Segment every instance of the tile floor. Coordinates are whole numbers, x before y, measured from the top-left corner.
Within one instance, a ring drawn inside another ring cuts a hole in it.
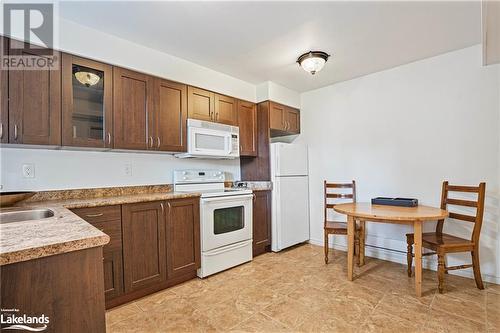
[[[202,280],[195,279],[109,311],[106,315],[108,332],[323,332],[500,332],[500,285],[489,285],[482,291],[477,289],[473,280],[450,275],[446,275],[446,294],[437,294],[436,272],[424,271],[424,297],[417,299],[414,295],[414,280],[406,276],[406,266],[368,257],[365,267],[355,269],[357,277],[352,283],[346,280],[346,252],[330,251],[331,263],[325,266],[322,247],[305,244],[280,253],[270,253],[259,256],[251,262]]]

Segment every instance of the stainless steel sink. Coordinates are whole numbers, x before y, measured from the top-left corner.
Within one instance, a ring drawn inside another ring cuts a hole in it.
[[[37,220],[42,219],[49,218],[54,216],[54,212],[49,209],[37,208],[29,209],[23,208],[19,209],[17,208],[12,209],[0,210],[0,224],[33,220]]]

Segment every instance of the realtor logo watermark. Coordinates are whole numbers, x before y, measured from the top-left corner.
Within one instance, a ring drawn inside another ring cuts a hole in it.
[[[18,309],[5,309],[1,308],[0,321],[2,331],[5,330],[18,330],[36,332],[42,332],[46,330],[51,319],[43,314],[36,316],[32,316],[24,314],[20,314]]]
[[[11,37],[10,43],[2,45],[2,60],[0,64],[0,69],[19,70],[53,70],[58,69],[59,56],[52,49],[54,45],[56,34],[55,13],[56,3],[3,3],[3,30],[5,35]]]

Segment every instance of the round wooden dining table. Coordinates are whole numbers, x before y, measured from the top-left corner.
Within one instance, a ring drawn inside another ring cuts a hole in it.
[[[433,222],[444,219],[448,216],[448,212],[439,208],[419,205],[415,207],[404,207],[380,205],[373,205],[370,203],[347,203],[345,204],[339,204],[334,206],[334,210],[339,213],[347,215],[348,227],[348,280],[353,281],[354,250],[355,232],[355,221],[363,221],[396,224],[404,224],[413,225],[414,233],[415,280],[415,290],[418,297],[422,296],[422,235],[423,223],[428,222]]]

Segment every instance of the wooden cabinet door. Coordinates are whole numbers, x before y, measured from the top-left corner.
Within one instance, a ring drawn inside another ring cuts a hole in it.
[[[208,91],[190,86],[188,86],[188,117],[190,118],[202,120],[207,121],[214,121],[215,113],[215,94],[209,91]]]
[[[167,204],[167,274],[168,278],[180,276],[197,270],[200,266],[200,229],[199,198],[187,198],[185,199],[169,200]]]
[[[284,106],[281,105],[273,102],[270,102],[269,116],[270,122],[270,129],[275,130],[280,130],[280,131],[284,130],[284,116],[285,110]]]
[[[0,70],[0,143],[8,143],[9,138],[8,135],[8,126],[9,128],[8,119],[8,70]],[[0,44],[1,42],[0,52],[3,52],[2,57],[8,55],[8,39],[0,36]]]
[[[121,149],[133,149],[144,150],[153,148],[153,122],[152,117],[153,99],[154,79],[150,76],[121,68],[113,67],[113,102],[114,148]]]
[[[98,62],[78,57],[68,54],[63,54],[62,61],[62,146],[72,146],[105,148],[112,148],[113,129],[112,88],[113,81],[112,76],[112,66]],[[96,81],[85,81],[84,79],[92,76],[100,78]]]
[[[237,106],[236,99],[223,95],[215,94],[215,114],[214,121],[225,124],[234,126],[238,126],[238,111]]]
[[[240,150],[240,156],[257,156],[257,139],[258,135],[257,128],[257,113],[256,104],[239,100],[238,103],[238,116],[239,128]]]
[[[253,214],[253,255],[255,256],[266,252],[266,247],[271,244],[271,191],[254,191]]]
[[[106,302],[116,297],[121,295],[123,292],[123,276],[122,255],[122,251],[108,251],[104,250],[103,255],[104,281],[104,288],[105,298]]]
[[[287,132],[295,134],[300,133],[300,112],[296,109],[289,107],[285,107],[285,128],[286,132]]]
[[[156,79],[155,84],[155,125],[156,129],[155,138],[155,149],[165,151],[171,151],[182,152],[187,150],[186,142],[187,138],[187,86],[183,84],[178,83],[161,79]]]
[[[112,206],[106,206],[72,209],[72,212],[88,222],[98,229],[107,234],[110,238],[110,242],[103,247],[104,288],[105,292],[105,298],[107,302],[114,298],[123,294],[123,276],[122,253],[122,230],[121,205],[114,205]]]
[[[34,70],[30,68],[23,69],[19,67],[15,70],[10,70],[8,74],[9,87],[8,91],[9,99],[9,143],[49,145],[61,145],[61,83],[60,56],[59,52],[53,51],[53,55],[57,57],[58,65],[57,70]],[[9,55],[29,56],[44,62],[49,58],[39,49],[28,49],[26,43],[24,47],[22,42],[10,40]]]
[[[133,291],[162,282],[166,280],[166,273],[165,218],[163,206],[163,202],[143,202],[145,203],[123,204],[122,209],[123,247],[124,281],[125,292]]]

